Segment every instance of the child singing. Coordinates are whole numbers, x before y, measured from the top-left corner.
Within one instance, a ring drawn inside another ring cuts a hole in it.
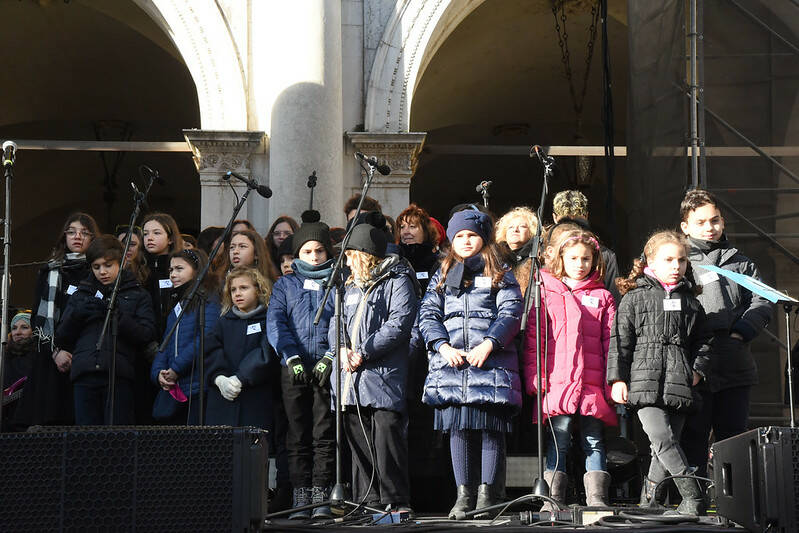
[[[614,323],[608,357],[607,380],[612,386],[612,398],[616,403],[629,405],[635,409],[651,444],[651,463],[642,491],[642,501],[651,501],[657,484],[668,476],[686,475],[689,471],[688,463],[679,442],[687,411],[693,407],[693,389],[710,370],[710,346],[711,332],[707,329],[705,314],[695,295],[695,285],[685,276],[688,265],[686,240],[674,231],[660,231],[651,236],[645,246],[641,259],[636,259],[631,274],[616,284],[623,295]],[[683,499],[677,509],[677,513],[695,515],[704,512],[704,504],[700,488],[696,480],[688,478],[674,478]]]
[[[511,419],[522,403],[517,350],[513,340],[519,330],[523,304],[519,286],[512,274],[502,266],[500,253],[493,239],[493,225],[489,216],[473,208],[454,213],[448,224],[447,235],[451,242],[451,249],[430,282],[421,306],[419,325],[430,354],[429,371],[422,400],[435,408],[434,429],[450,433],[450,446],[458,496],[449,516],[495,504],[497,497],[493,488],[505,450],[505,433],[511,430]]]

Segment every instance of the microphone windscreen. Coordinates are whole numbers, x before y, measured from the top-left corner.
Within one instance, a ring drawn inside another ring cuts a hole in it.
[[[304,211],[301,215],[301,219],[303,223],[313,223],[320,222],[321,218],[320,212],[316,210],[311,209]]]

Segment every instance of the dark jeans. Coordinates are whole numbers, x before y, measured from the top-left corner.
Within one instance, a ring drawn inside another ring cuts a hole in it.
[[[684,415],[657,407],[643,407],[638,410],[638,415],[644,431],[650,440],[651,460],[648,476],[651,481],[661,481],[669,475],[680,475],[686,472],[688,465],[685,455],[679,444],[680,437],[685,420]]]
[[[108,403],[108,386],[106,375],[99,376],[91,374],[73,382],[73,390],[75,414],[75,424],[81,426],[110,425],[110,411]],[[134,421],[134,403],[133,382],[123,378],[117,378],[115,386],[115,399],[113,425],[132,425]]]
[[[292,485],[296,488],[303,487],[326,487],[332,484],[335,466],[335,421],[331,406],[331,397],[329,387],[321,387],[317,384],[297,385],[292,384],[289,370],[285,367],[281,367],[283,403],[288,421],[286,437],[286,445],[288,456],[288,467]]]
[[[749,410],[750,386],[735,387],[713,393],[704,386],[696,391],[701,395],[702,403],[699,411],[690,415],[686,421],[681,440],[681,444],[689,464],[693,467],[697,467],[697,475],[706,477],[707,473],[709,438],[711,427],[716,442],[741,434],[747,430]]]
[[[379,502],[385,504],[409,504],[410,496],[408,473],[408,456],[407,437],[408,419],[405,413],[360,406],[360,421],[358,412],[354,406],[348,406],[344,414],[344,425],[352,456],[352,476],[353,498],[360,502],[369,491],[366,502]],[[373,469],[374,479],[369,490]],[[368,439],[368,443],[364,434],[364,428]],[[374,469],[372,459],[372,453],[374,457]]]

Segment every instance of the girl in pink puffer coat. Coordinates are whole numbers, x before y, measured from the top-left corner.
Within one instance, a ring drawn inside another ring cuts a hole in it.
[[[574,423],[579,424],[582,448],[586,457],[584,482],[588,506],[606,506],[610,477],[606,469],[606,455],[603,438],[604,425],[618,425],[616,413],[609,404],[610,390],[606,383],[606,364],[612,323],[616,310],[613,298],[603,285],[604,268],[597,239],[588,231],[576,230],[564,233],[547,251],[549,256],[545,269],[541,270],[544,311],[538,333],[532,321],[526,330],[526,348],[524,354],[524,379],[527,393],[535,396],[537,388],[536,342],[541,342],[541,354],[547,371],[542,376],[543,398],[542,402],[544,417],[549,419],[551,431],[547,431],[546,470],[543,476],[550,486],[550,497],[564,504],[567,481],[565,461],[571,444],[571,430]],[[549,503],[541,510],[551,510]]]

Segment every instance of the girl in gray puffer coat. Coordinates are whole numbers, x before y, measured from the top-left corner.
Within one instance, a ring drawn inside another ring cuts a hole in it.
[[[611,396],[616,403],[633,405],[651,444],[651,464],[642,492],[642,504],[651,501],[658,484],[669,476],[684,476],[689,473],[687,460],[679,442],[686,413],[693,405],[693,389],[710,370],[710,334],[704,312],[695,295],[695,285],[685,277],[688,265],[686,240],[674,231],[661,231],[653,235],[646,243],[642,259],[635,261],[630,277],[617,283],[623,296],[613,325],[607,365],[607,381],[612,385]],[[684,477],[675,477],[675,482],[683,498],[677,513],[697,515],[703,511],[703,500],[696,480]]]
[[[505,435],[511,428],[511,419],[521,405],[521,387],[516,346],[513,340],[519,330],[523,305],[520,289],[512,273],[503,268],[495,242],[490,217],[476,210],[468,209],[454,214],[448,224],[447,235],[452,244],[451,250],[431,280],[421,306],[419,325],[429,352],[429,371],[422,400],[435,408],[434,429],[449,433],[453,468],[457,487],[457,499],[449,514],[452,519],[475,508],[484,508],[497,502],[497,473],[505,452]],[[480,478],[476,496],[473,488]]]

